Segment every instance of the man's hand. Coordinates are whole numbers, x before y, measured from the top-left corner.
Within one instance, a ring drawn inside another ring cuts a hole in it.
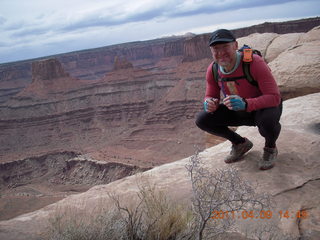
[[[228,109],[236,111],[241,111],[246,109],[246,105],[247,105],[246,101],[244,99],[237,95],[230,95],[223,99],[223,104],[228,107]]]
[[[205,111],[211,113],[209,112],[213,112],[217,110],[219,103],[218,105],[219,101],[219,100],[215,98],[207,98],[204,103],[204,109]]]

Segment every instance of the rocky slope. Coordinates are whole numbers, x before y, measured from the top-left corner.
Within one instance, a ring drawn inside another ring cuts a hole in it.
[[[74,152],[54,152],[44,155],[0,164],[0,189],[1,193],[0,214],[0,220],[10,219],[21,214],[34,211],[64,198],[69,195],[88,190],[91,187],[100,184],[106,184],[111,182],[147,169],[142,169],[135,166],[126,165],[112,162],[107,163],[94,160]]]
[[[272,222],[278,226],[280,231],[286,234],[290,234],[297,239],[306,239],[317,240],[320,233],[320,204],[319,200],[320,188],[319,162],[318,158],[320,153],[318,147],[320,143],[319,132],[319,115],[318,106],[320,98],[320,93],[308,95],[285,101],[283,115],[281,120],[282,126],[282,131],[278,141],[279,157],[276,165],[273,169],[266,171],[259,171],[257,161],[260,157],[264,142],[254,127],[239,127],[238,132],[253,140],[254,147],[247,155],[244,160],[233,165],[240,173],[244,180],[251,182],[257,192],[269,194],[274,202],[272,210],[273,216],[267,223]],[[70,196],[61,201],[37,211],[17,217],[7,221],[0,221],[0,238],[9,240],[30,239],[39,239],[42,233],[46,231],[47,221],[58,209],[72,207],[79,209],[85,209],[90,213],[98,203],[103,202],[107,206],[109,201],[108,194],[111,191],[125,199],[133,199],[138,189],[136,176],[131,176],[105,185],[97,186],[84,193]],[[177,201],[190,202],[191,183],[185,167],[188,162],[188,158],[156,167],[141,174],[139,178],[151,184],[155,183],[158,188]],[[223,162],[224,156],[229,152],[230,146],[229,142],[224,142],[206,150],[199,155],[204,165],[211,170],[231,167]],[[235,231],[242,233],[246,229],[265,223],[254,220],[246,220],[238,218]],[[297,218],[295,213],[302,210],[308,213],[307,218]],[[279,211],[288,211],[291,217],[279,217]]]

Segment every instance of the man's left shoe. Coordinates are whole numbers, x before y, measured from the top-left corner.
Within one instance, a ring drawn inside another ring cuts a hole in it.
[[[259,169],[262,170],[267,170],[273,168],[277,159],[278,152],[277,148],[269,148],[265,147],[264,150],[263,156],[259,163]]]

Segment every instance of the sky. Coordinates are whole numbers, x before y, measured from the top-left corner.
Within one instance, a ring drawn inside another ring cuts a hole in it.
[[[310,17],[320,16],[320,0],[136,0],[132,1],[124,0],[0,0],[0,63],[4,63],[63,53],[135,41],[140,41],[176,35],[181,35],[191,32],[197,34],[208,33],[220,28],[235,29],[265,22],[284,21]]]

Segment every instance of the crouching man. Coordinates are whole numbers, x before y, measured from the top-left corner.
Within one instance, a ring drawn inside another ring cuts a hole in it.
[[[280,133],[281,127],[279,122],[282,111],[282,103],[279,90],[274,78],[269,68],[263,59],[259,55],[253,54],[251,61],[247,63],[243,57],[243,52],[238,51],[238,44],[233,34],[229,30],[223,29],[219,29],[213,33],[209,41],[210,48],[214,61],[208,66],[206,76],[206,90],[204,102],[204,111],[199,113],[196,120],[196,125],[201,129],[211,134],[222,137],[228,140],[232,143],[232,148],[230,153],[225,159],[225,163],[231,163],[239,161],[253,146],[253,143],[248,139],[241,136],[229,128],[229,126],[257,126],[260,134],[265,140],[265,145],[263,150],[263,154],[259,162],[259,166],[260,170],[266,170],[272,168],[277,158],[278,150],[277,151],[276,141]],[[248,71],[256,83],[254,84],[247,80]],[[249,63],[249,70],[245,70],[244,65]],[[213,68],[216,68],[216,74],[214,74]]]

